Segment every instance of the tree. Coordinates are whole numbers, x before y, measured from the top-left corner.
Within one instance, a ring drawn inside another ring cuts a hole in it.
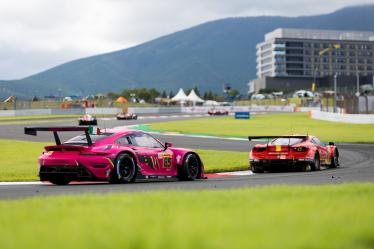
[[[162,98],[167,98],[167,95],[165,90],[164,90],[161,95]]]
[[[134,97],[135,98],[138,100],[142,99],[147,102],[152,103],[154,103],[155,99],[161,94],[154,88],[150,89],[144,88],[135,88],[131,89],[127,89],[123,90],[122,94],[125,98],[130,99]]]
[[[200,94],[199,90],[197,86],[196,86],[193,88],[195,92],[199,97],[200,95]]]
[[[108,95],[107,96],[108,98],[113,100],[118,98],[119,96],[119,94],[118,93],[110,92],[106,94]]]

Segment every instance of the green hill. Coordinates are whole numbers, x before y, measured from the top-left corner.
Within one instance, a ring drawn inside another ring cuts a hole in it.
[[[266,16],[258,17],[229,18],[206,23],[147,42],[131,48],[72,61],[20,80],[14,81],[0,82],[0,97],[5,97],[13,93],[21,97],[40,96],[57,93],[59,87],[63,94],[79,94],[83,95],[100,92],[116,91],[132,87],[153,87],[163,90],[171,90],[175,91],[180,87],[198,86],[202,91],[211,90],[220,92],[224,83],[231,83],[236,88],[243,92],[247,92],[247,82],[255,77],[256,44],[264,39],[264,34],[280,27],[326,29],[374,31],[374,5],[366,5],[346,8],[330,14],[323,15],[291,18],[285,17],[270,17]]]

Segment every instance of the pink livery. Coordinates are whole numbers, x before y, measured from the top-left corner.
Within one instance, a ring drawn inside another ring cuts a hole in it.
[[[198,154],[192,150],[180,148],[175,148],[169,143],[164,144],[149,134],[141,131],[133,130],[122,130],[118,131],[109,129],[103,130],[97,129],[97,134],[90,134],[90,127],[36,127],[32,128],[25,128],[25,134],[36,136],[38,131],[44,131],[53,132],[56,144],[52,146],[46,146],[45,150],[39,158],[39,163],[40,167],[39,174],[41,181],[48,181],[54,184],[63,185],[70,183],[72,181],[108,181],[112,183],[128,183],[133,182],[138,179],[172,179],[187,180],[204,179],[204,166],[202,161]],[[83,134],[61,143],[58,132],[82,132]]]

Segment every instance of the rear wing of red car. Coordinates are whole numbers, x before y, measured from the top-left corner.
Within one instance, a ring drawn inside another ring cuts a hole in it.
[[[92,145],[92,141],[89,132],[89,127],[76,127],[73,126],[69,127],[25,127],[23,132],[27,135],[37,136],[37,131],[42,131],[53,132],[56,144],[57,145],[61,145],[61,141],[58,135],[58,132],[71,132],[80,131],[84,132],[87,140],[87,144],[88,146]]]
[[[251,141],[261,139],[267,139],[267,140],[279,138],[290,138],[288,139],[295,138],[305,139],[309,136],[305,135],[290,135],[286,136],[248,136],[249,141]]]

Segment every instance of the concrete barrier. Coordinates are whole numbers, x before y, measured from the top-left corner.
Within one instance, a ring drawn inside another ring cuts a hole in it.
[[[84,115],[86,113],[84,108],[73,108],[71,109],[49,109],[51,114],[54,115]]]
[[[335,113],[316,111],[314,110],[310,112],[310,117],[313,119],[328,121],[337,122],[351,123],[360,124],[374,124],[374,114],[345,114]]]
[[[74,108],[70,109],[36,109],[14,110],[0,110],[0,116],[8,116],[49,115],[66,115],[79,114],[77,115],[90,114],[94,115],[97,114],[110,114],[114,115],[121,112],[122,108],[85,108],[87,109],[79,108]],[[129,107],[128,111],[133,113],[140,114],[161,114],[184,113],[207,113],[209,109],[214,107],[200,106],[196,107]],[[255,105],[251,106],[221,106],[216,108],[227,110],[231,112],[294,112],[294,106],[260,106]]]
[[[222,109],[232,112],[294,112],[294,108],[295,109],[293,105],[283,106],[265,106],[253,105],[251,106],[224,106],[210,107],[206,106],[192,107],[183,107],[181,111],[184,113],[207,113],[209,109],[215,108]]]
[[[114,115],[121,112],[122,110],[122,108],[86,108],[86,112],[84,113],[89,114],[112,114]]]

